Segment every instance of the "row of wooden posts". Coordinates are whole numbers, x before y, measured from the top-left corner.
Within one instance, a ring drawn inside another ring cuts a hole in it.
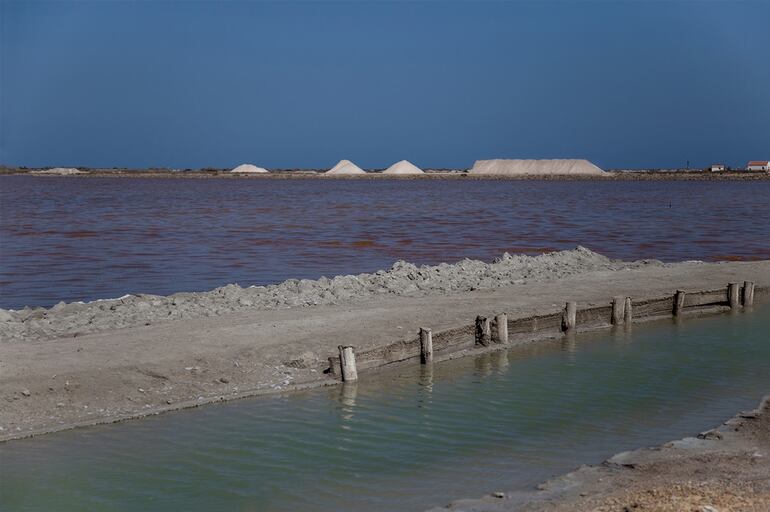
[[[509,340],[508,335],[508,322],[506,313],[497,314],[493,319],[477,315],[475,322],[475,333],[476,345],[487,347],[493,344],[507,344]],[[727,301],[731,309],[752,306],[754,301],[754,290],[755,286],[753,282],[745,281],[742,286],[736,282],[727,284]],[[630,325],[633,321],[632,302],[629,296],[616,296],[612,300],[611,324],[615,326],[625,324]],[[343,381],[347,382],[358,380],[354,349],[352,346],[345,346],[339,345],[340,367]],[[433,346],[431,329],[421,327],[419,331],[420,349],[420,364],[431,364],[433,360]],[[562,316],[562,331],[566,333],[573,332],[576,327],[577,302],[571,301],[566,303]],[[677,318],[684,312],[686,292],[682,290],[677,290],[674,295],[672,315]]]

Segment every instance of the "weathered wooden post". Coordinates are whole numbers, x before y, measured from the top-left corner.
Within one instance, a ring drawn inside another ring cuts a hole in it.
[[[433,358],[432,332],[430,329],[420,328],[419,337],[420,335],[420,347],[421,351],[420,356],[421,364],[429,364],[433,362]]]
[[[626,298],[622,296],[613,297],[612,304],[611,325],[621,325],[624,321],[624,317],[626,301]]]
[[[684,290],[677,290],[674,296],[673,316],[677,317],[681,315],[683,311],[684,307],[684,303],[686,294]]]
[[[354,351],[352,346],[344,346],[340,345],[338,348],[339,352],[341,372],[343,382],[351,382],[357,380],[357,371]]]
[[[742,298],[744,307],[749,307],[753,306],[754,298],[754,290],[755,286],[753,282],[747,281],[744,282]]]
[[[509,339],[508,334],[508,328],[507,313],[502,313],[495,316],[495,329],[492,330],[492,341],[496,343],[507,344]]]
[[[740,283],[729,283],[727,288],[728,300],[730,308],[734,309],[739,306],[739,299]]]
[[[632,303],[630,297],[626,297],[624,301],[624,324],[631,324],[633,321]]]
[[[475,341],[476,345],[489,346],[491,342],[491,331],[490,322],[488,318],[480,316],[477,316],[475,322]]]
[[[567,332],[575,329],[576,325],[577,302],[567,302],[563,313],[562,322],[562,331]]]

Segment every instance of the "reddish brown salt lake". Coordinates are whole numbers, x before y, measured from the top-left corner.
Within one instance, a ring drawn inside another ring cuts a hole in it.
[[[770,259],[770,182],[668,182],[393,180],[278,180],[63,178],[51,177],[1,176],[0,181],[0,307],[49,306],[61,300],[70,301],[114,297],[129,293],[169,294],[179,291],[205,291],[234,281],[242,285],[275,283],[288,278],[309,278],[379,270],[400,259],[424,265],[455,261],[466,257],[490,260],[506,251],[533,254],[583,245],[614,258],[679,260]]]

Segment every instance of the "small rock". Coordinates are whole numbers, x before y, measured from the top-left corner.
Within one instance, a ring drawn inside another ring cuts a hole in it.
[[[705,505],[699,509],[699,512],[719,512],[719,510],[715,507],[709,505]]]
[[[225,377],[220,377],[218,380],[218,382],[225,384],[229,383],[229,379]]]
[[[25,389],[21,391],[21,393],[24,397],[28,397],[31,396],[31,392],[27,389]]]
[[[720,432],[715,429],[705,431],[698,434],[697,436],[699,439],[712,440],[720,440],[724,437]]]
[[[505,498],[505,494],[502,492],[497,491],[492,493],[492,496],[496,498]]]

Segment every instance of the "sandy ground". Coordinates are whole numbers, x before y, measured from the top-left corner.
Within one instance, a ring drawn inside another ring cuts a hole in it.
[[[533,512],[764,512],[770,511],[770,397],[766,397],[756,410],[738,414],[716,429],[661,446],[620,453],[598,466],[586,466],[540,485],[538,490],[527,492],[496,493],[477,500],[460,500],[445,508],[437,508],[430,511],[500,512],[504,511]]]
[[[335,384],[335,380],[323,373],[329,356],[336,355],[339,343],[365,348],[416,338],[420,326],[441,330],[472,324],[476,315],[506,312],[512,316],[558,311],[568,299],[587,305],[608,304],[611,296],[622,294],[639,297],[669,294],[676,290],[720,288],[730,282],[752,280],[759,286],[770,286],[770,261],[738,263],[630,264],[584,272],[559,279],[534,280],[490,289],[431,292],[416,296],[376,295],[324,305],[261,310],[251,309],[207,317],[173,319],[158,323],[63,337],[0,342],[0,441],[78,426],[125,419],[222,400],[303,387]]]

